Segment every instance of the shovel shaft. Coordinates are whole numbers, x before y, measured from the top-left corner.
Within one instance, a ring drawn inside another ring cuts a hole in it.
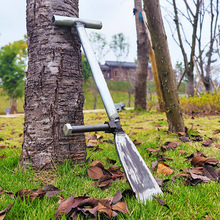
[[[88,37],[84,26],[82,23],[76,22],[76,26],[82,45],[84,51],[90,66],[93,76],[95,82],[98,89],[108,116],[110,120],[114,120],[118,118],[120,118],[116,109],[110,93],[103,75],[98,62],[96,59]]]

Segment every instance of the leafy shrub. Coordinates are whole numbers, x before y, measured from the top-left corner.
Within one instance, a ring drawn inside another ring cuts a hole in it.
[[[219,112],[220,110],[220,94],[216,93],[205,94],[201,93],[200,96],[201,97],[196,96],[192,97],[181,97],[180,100],[181,107],[184,113],[199,112],[204,112],[208,113],[213,112]]]

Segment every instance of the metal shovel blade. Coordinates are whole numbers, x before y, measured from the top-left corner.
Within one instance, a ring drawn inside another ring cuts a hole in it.
[[[140,154],[133,143],[125,132],[121,131],[120,132],[116,132],[115,137],[115,144],[118,155],[123,168],[129,183],[133,191],[135,192],[137,199],[143,202],[146,202],[146,200],[151,199],[153,195],[158,194],[162,194],[162,192],[160,188],[144,161]]]

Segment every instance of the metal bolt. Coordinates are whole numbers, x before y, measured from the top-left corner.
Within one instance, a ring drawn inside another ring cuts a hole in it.
[[[69,124],[65,124],[63,128],[63,132],[65,136],[70,136],[72,133],[72,126]]]

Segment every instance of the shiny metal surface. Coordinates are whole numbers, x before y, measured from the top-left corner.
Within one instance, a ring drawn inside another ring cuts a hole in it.
[[[54,15],[52,18],[52,20],[53,24],[61,26],[72,26],[76,24],[76,22],[81,22],[86,28],[97,29],[101,29],[102,27],[102,22],[93,20],[84,19],[73,17],[68,17],[64,16]]]
[[[115,142],[116,148],[119,158],[124,170],[129,183],[132,189],[135,193],[138,200],[142,202],[146,202],[146,200],[151,199],[152,199],[152,196],[158,194],[162,194],[162,192],[159,186],[144,161],[137,149],[133,143],[125,132],[117,132],[115,135]]]
[[[82,45],[84,51],[90,66],[93,76],[95,82],[98,89],[108,116],[110,120],[118,118],[120,118],[116,109],[110,93],[105,80],[102,72],[99,65],[98,61],[97,61],[85,29],[83,24],[77,22],[76,26]]]

